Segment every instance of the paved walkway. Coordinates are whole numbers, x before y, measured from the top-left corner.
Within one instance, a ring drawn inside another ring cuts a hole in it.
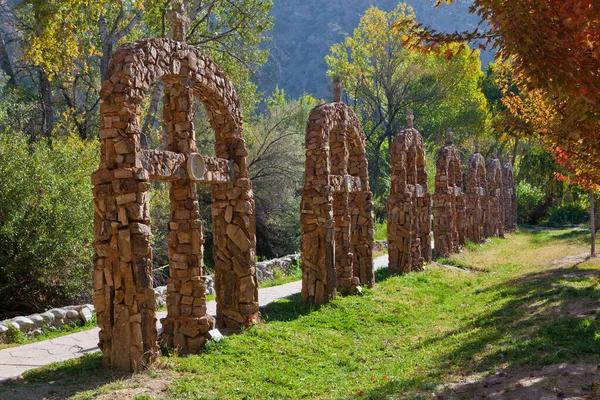
[[[0,383],[19,377],[24,372],[56,362],[64,361],[79,357],[86,353],[100,351],[97,346],[99,327],[89,330],[21,346],[0,350]],[[290,283],[273,287],[259,289],[259,305],[262,307],[276,300],[301,292],[301,280]],[[387,266],[388,259],[386,255],[374,259],[375,268],[381,268]],[[216,301],[209,301],[207,305],[207,312],[216,315]],[[160,330],[160,319],[166,317],[166,312],[157,312],[157,326]]]

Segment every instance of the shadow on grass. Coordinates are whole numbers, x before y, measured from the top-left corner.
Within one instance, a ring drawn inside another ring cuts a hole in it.
[[[508,365],[512,368],[526,367],[532,369],[554,364],[574,362],[591,362],[595,365],[600,349],[600,271],[575,265],[530,274],[476,291],[473,295],[486,295],[492,302],[489,312],[482,313],[459,329],[418,343],[414,349],[459,342],[459,346],[441,354],[435,371],[431,371],[425,376],[421,376],[424,388],[436,383],[442,383],[441,370],[446,374],[469,374],[475,372],[493,371],[503,365]],[[391,382],[365,394],[362,398],[375,399],[388,398],[390,394],[403,392],[404,383],[401,379],[398,383]],[[502,303],[499,307],[493,306],[493,302]]]
[[[380,268],[376,270],[375,271],[375,283],[379,283],[385,281],[394,276],[394,275],[390,273],[388,267],[383,267],[385,268]]]
[[[262,318],[268,322],[271,321],[283,321],[281,322],[291,321],[308,314],[318,308],[302,301],[301,294],[297,293],[288,297],[272,302],[261,308],[261,312]]]
[[[104,369],[102,365],[102,353],[96,353],[87,353],[83,357],[60,363],[52,364],[43,368],[26,372],[21,380],[9,381],[0,385],[0,399],[5,400],[44,399],[60,399],[67,398],[81,392],[95,389],[111,382],[129,377],[132,375]]]
[[[507,298],[511,299],[492,312],[481,315],[461,331],[475,331],[450,358],[453,362],[466,363],[476,370],[482,370],[504,360],[517,365],[547,365],[559,361],[563,362],[587,355],[591,356],[600,352],[600,337],[596,334],[600,329],[600,317],[598,313],[600,293],[597,283],[600,276],[600,270],[580,270],[576,268],[560,268],[554,270],[532,274],[486,289],[493,292],[498,299]],[[474,356],[491,347],[493,350],[479,361],[475,360]],[[449,333],[446,337],[463,333],[459,331]]]

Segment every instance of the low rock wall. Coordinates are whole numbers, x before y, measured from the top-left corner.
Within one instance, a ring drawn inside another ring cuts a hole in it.
[[[24,316],[20,316],[10,319],[0,321],[0,344],[6,341],[10,330],[17,330],[22,332],[27,336],[36,336],[43,333],[42,327],[46,327],[52,330],[57,329],[63,326],[75,324],[79,322],[89,322],[93,317],[94,306],[89,304],[50,309],[46,312]]]
[[[87,322],[92,319],[95,313],[94,305],[89,304],[50,309],[43,313],[21,316],[6,320],[0,321],[0,343],[5,342],[10,329],[18,330],[22,332],[27,336],[35,336],[43,333],[41,328],[44,326],[53,329],[57,329],[63,326],[75,324],[82,321]],[[275,278],[276,271],[280,271],[282,275],[289,275],[300,260],[300,254],[294,254],[275,259],[256,263],[256,275],[259,283]],[[166,306],[167,289],[166,285],[154,288],[157,309]],[[206,295],[215,295],[214,280],[213,276],[207,276],[206,279],[207,286]],[[383,241],[385,245],[387,249],[387,242]]]

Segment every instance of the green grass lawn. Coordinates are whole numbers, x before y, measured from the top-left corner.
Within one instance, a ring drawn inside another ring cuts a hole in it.
[[[0,388],[0,398],[23,398],[24,390],[53,391],[59,395],[81,399],[103,396],[107,398],[130,398],[219,399],[397,399],[430,399],[438,386],[473,375],[494,373],[497,368],[537,367],[566,362],[597,361],[600,350],[600,261],[582,261],[581,255],[588,250],[587,232],[568,230],[536,230],[511,235],[506,239],[475,246],[439,263],[456,265],[462,269],[429,266],[425,272],[390,277],[385,269],[377,272],[377,287],[360,296],[343,297],[314,311],[305,307],[297,296],[271,304],[262,311],[265,323],[218,343],[211,342],[201,354],[186,357],[164,356],[149,371],[131,376],[114,375],[101,369],[100,355],[95,355],[29,373],[25,378],[28,383],[16,382]],[[55,381],[56,385],[48,386],[47,381]]]

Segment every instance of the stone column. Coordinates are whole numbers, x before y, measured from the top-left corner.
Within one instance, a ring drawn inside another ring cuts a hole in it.
[[[353,275],[353,260],[354,256],[351,251],[351,217],[349,207],[349,190],[342,190],[333,193],[334,237],[335,249],[335,263],[337,279],[337,290],[344,295],[351,293],[354,286],[352,281]],[[331,164],[330,173],[339,177],[345,177],[348,172],[347,159],[346,138],[347,132],[338,127],[330,133],[330,162]],[[346,188],[346,182],[342,182],[342,187]]]
[[[352,231],[352,251],[354,255],[354,262],[353,264],[354,276],[360,280],[359,284],[373,287],[375,281],[372,250],[373,252],[374,232],[374,227],[372,215],[373,210],[372,193],[368,191],[349,193],[349,204],[351,205]]]
[[[214,328],[215,324],[214,318],[206,313],[206,283],[203,274],[203,247],[202,226],[200,218],[196,183],[188,179],[181,179],[170,183],[169,260],[170,276],[167,283],[167,300],[168,316],[162,320],[163,330],[161,337],[162,342],[169,347],[179,348],[182,352],[198,352],[208,338],[208,331]],[[175,80],[166,84],[163,100],[163,116],[166,128],[168,151],[183,154],[186,158],[197,150],[193,120],[194,116],[193,89]],[[181,3],[174,3],[171,15],[173,39],[184,42],[187,23]]]
[[[100,329],[99,346],[103,354],[103,362],[106,367],[124,371],[134,371],[144,368],[157,353],[155,307],[152,276],[152,255],[149,242],[150,230],[150,218],[148,204],[150,185],[148,175],[142,167],[138,156],[140,151],[139,127],[133,126],[135,133],[131,135],[125,133],[124,126],[136,120],[125,104],[116,103],[114,95],[106,92],[100,105],[101,119],[101,159],[99,168],[92,176],[94,198],[95,264],[93,273],[94,289],[94,304]]]

